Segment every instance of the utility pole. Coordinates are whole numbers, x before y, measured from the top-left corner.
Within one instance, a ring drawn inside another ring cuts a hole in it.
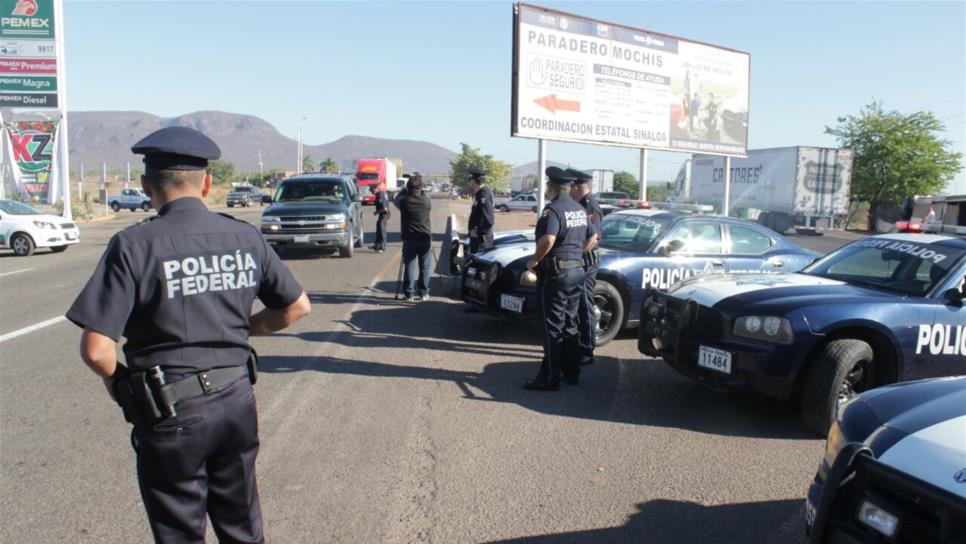
[[[260,150],[258,153],[258,161],[260,172],[260,179],[264,182],[263,162],[262,153]]]
[[[302,173],[303,152],[302,141],[302,132],[303,124],[307,117],[303,117],[299,122],[298,135],[298,145],[297,158],[298,162],[296,170],[297,173]]]

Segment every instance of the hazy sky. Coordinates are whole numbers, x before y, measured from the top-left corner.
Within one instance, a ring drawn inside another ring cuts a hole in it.
[[[536,160],[537,141],[510,137],[512,2],[152,2],[136,1],[98,2],[67,0],[65,10],[69,104],[70,110],[136,110],[171,117],[199,110],[220,110],[261,116],[293,139],[303,116],[306,142],[319,145],[349,134],[430,141],[455,151],[463,141],[514,165]],[[685,2],[542,2],[538,4],[594,18],[750,52],[751,58],[750,149],[798,145],[836,145],[823,128],[875,99],[904,114],[923,109],[934,112],[947,126],[947,137],[961,153],[966,149],[966,2]],[[581,167],[637,170],[637,150],[549,142],[548,158]],[[671,179],[686,154],[651,152],[650,179]],[[960,172],[952,191],[966,194],[966,178]]]

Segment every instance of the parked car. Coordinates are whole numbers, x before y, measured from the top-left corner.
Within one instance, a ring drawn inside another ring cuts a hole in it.
[[[510,199],[495,203],[495,208],[501,212],[520,211],[526,211],[537,212],[538,200],[536,196],[532,194],[521,194]]]
[[[62,217],[46,214],[22,203],[10,200],[0,200],[0,249],[12,249],[17,256],[29,256],[39,247],[49,248],[54,252],[63,252],[71,245],[79,243],[79,231],[74,223],[65,221]]]
[[[966,377],[925,380],[883,387],[866,392],[844,404],[829,431],[824,456],[809,488],[805,506],[805,522],[810,544],[842,542],[895,543],[953,543],[966,541]]]
[[[799,270],[819,255],[801,248],[775,232],[749,221],[716,216],[695,216],[655,210],[625,210],[609,214],[602,222],[601,258],[593,300],[599,315],[597,334],[598,345],[607,344],[621,329],[638,325],[640,304],[648,288],[666,289],[690,276],[714,273],[769,273],[785,270]],[[474,256],[463,265],[461,297],[467,303],[498,315],[519,316],[532,315],[537,306],[535,285],[526,283],[521,275],[536,246],[532,237],[517,243],[506,244]]]
[[[666,293],[650,292],[644,299],[638,347],[643,354],[658,356],[678,372],[719,389],[755,391],[779,399],[800,398],[803,425],[811,431],[824,435],[834,418],[837,406],[863,391],[895,382],[932,377],[966,374],[966,314],[963,285],[966,274],[966,240],[940,235],[889,234],[866,238],[848,244],[808,266],[801,273],[750,277],[723,276],[694,278],[670,287]]]
[[[226,203],[229,208],[236,206],[248,207],[252,205],[264,205],[264,194],[258,188],[250,185],[239,185],[233,187],[226,197]]]
[[[364,233],[362,216],[361,199],[356,186],[350,177],[319,174],[295,176],[281,182],[273,198],[271,205],[262,212],[261,231],[267,242],[280,253],[292,249],[339,250],[341,257],[352,258],[355,248],[362,247]]]
[[[140,189],[123,189],[119,195],[112,195],[108,197],[107,205],[116,213],[123,208],[133,211],[140,209],[146,212],[150,210],[152,206],[149,197]]]
[[[605,204],[615,206],[619,208],[627,208],[632,207],[635,202],[627,192],[611,192],[600,192],[595,195],[599,204]]]

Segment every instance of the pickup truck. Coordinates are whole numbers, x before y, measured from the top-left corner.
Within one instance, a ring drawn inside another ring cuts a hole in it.
[[[338,250],[341,257],[352,258],[354,249],[363,246],[363,230],[361,200],[357,187],[351,178],[342,176],[313,174],[291,177],[281,182],[269,207],[263,211],[261,222],[261,233],[268,243],[281,254],[289,249],[318,250]]]
[[[107,204],[115,213],[124,208],[128,209],[133,212],[138,208],[146,212],[150,210],[152,206],[149,197],[140,189],[123,189],[120,195],[112,195],[108,197]]]

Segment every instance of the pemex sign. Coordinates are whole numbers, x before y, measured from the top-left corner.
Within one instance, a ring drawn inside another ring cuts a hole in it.
[[[54,39],[54,9],[53,0],[1,0],[0,5],[0,37],[10,38]]]

